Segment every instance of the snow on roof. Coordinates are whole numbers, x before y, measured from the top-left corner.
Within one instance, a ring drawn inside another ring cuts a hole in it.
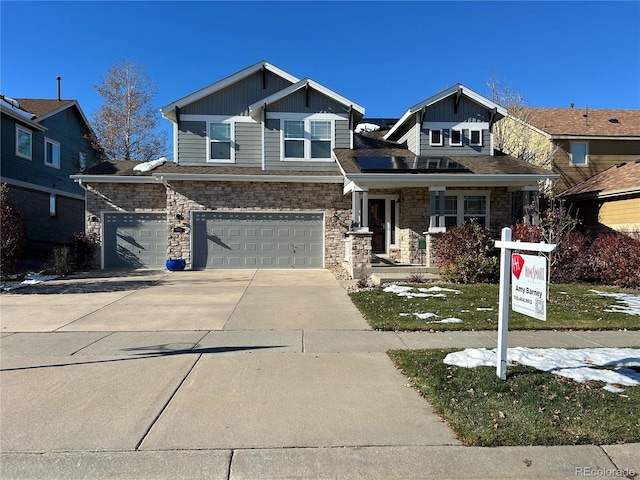
[[[4,107],[10,110],[16,114],[28,120],[31,120],[35,118],[35,115],[22,109],[18,101],[14,99],[5,96],[0,94],[0,104]]]
[[[137,164],[133,168],[134,171],[139,172],[147,172],[152,170],[164,164],[168,160],[164,157],[160,157],[159,159],[154,160]]]

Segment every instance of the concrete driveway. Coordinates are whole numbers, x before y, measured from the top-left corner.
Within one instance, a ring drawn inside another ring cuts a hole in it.
[[[139,271],[112,275],[100,272],[51,282],[1,295],[2,330],[1,448],[3,453],[183,451],[209,449],[408,445],[452,445],[460,444],[419,395],[406,386],[407,382],[384,353],[389,347],[407,348],[395,334],[376,336],[331,273],[325,270],[221,270],[173,272]],[[352,335],[353,341],[345,341],[344,335]]]

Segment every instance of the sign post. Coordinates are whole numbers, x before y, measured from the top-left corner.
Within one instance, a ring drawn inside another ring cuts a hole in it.
[[[556,249],[556,244],[520,242],[511,242],[511,228],[502,228],[501,235],[501,240],[495,242],[496,247],[501,248],[500,261],[500,273],[498,323],[498,339],[496,372],[499,379],[506,380],[509,303],[508,293],[513,275],[512,305],[514,310],[546,321],[546,293],[547,289],[546,280],[546,258],[528,255],[512,254],[512,250],[520,250],[540,252],[550,252]]]

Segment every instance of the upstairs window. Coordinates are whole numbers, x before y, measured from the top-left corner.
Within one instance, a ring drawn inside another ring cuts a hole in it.
[[[305,158],[305,150],[304,146],[305,142],[304,121],[297,121],[284,120],[284,154],[285,158]]]
[[[586,166],[588,163],[588,144],[585,142],[571,142],[571,154],[570,159],[571,165],[576,166]]]
[[[442,130],[436,129],[431,129],[429,132],[429,142],[430,146],[442,146],[443,144],[443,140]]]
[[[473,146],[482,146],[482,130],[470,130],[470,145]]]
[[[462,130],[458,129],[451,129],[450,140],[450,142],[449,142],[451,146],[462,146]]]
[[[60,168],[60,144],[49,139],[45,139],[45,159],[44,161],[46,165],[56,168]]]
[[[310,127],[311,133],[310,137],[311,143],[311,158],[326,159],[331,158],[331,121],[310,121]]]
[[[331,158],[333,131],[332,121],[320,120],[283,120],[282,130],[283,140],[283,160],[330,160]]]
[[[209,124],[209,151],[208,162],[221,162],[230,163],[234,162],[233,150],[232,125],[229,123],[213,122]]]
[[[17,156],[31,160],[32,158],[32,132],[29,130],[19,126],[16,126],[16,154]]]

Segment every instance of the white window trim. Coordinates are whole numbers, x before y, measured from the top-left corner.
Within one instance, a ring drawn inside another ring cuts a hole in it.
[[[485,190],[438,190],[442,196],[457,196],[457,215],[456,226],[459,226],[463,224],[465,215],[464,210],[464,196],[484,196],[485,200],[486,210],[484,216],[486,220],[486,228],[490,228],[490,201],[491,191]],[[440,233],[446,231],[446,227],[437,225],[438,226],[430,226],[427,233]],[[439,212],[437,218],[442,218],[443,223],[445,216],[443,212]],[[435,206],[431,205],[431,211],[435,212]]]
[[[230,121],[229,121],[227,116],[225,119],[209,119],[206,124],[206,163],[223,164],[235,164],[235,152],[236,148],[235,139],[235,121]],[[210,125],[214,123],[229,124],[230,126],[230,159],[211,159],[211,143],[214,142],[218,143],[220,141],[210,139]]]
[[[49,167],[53,168],[60,169],[62,151],[61,153],[61,144],[55,141],[45,137],[44,142],[44,164]],[[51,163],[47,161],[47,144],[57,145],[58,149],[58,164]]]
[[[463,138],[464,130],[459,128],[452,128],[450,129],[449,130],[450,134],[449,139],[449,145],[452,146],[462,146],[463,144]],[[460,141],[458,142],[454,142],[453,139],[453,131],[459,131],[460,133]]]
[[[429,129],[429,145],[432,146],[443,146],[443,140],[444,138],[443,133],[443,129],[437,129],[431,128],[433,129]],[[440,138],[439,142],[434,142],[433,139],[433,135],[432,135],[435,131],[439,132]]]
[[[331,136],[331,152],[335,147],[335,117],[332,115],[316,114],[303,117],[293,114],[280,116],[280,160],[284,162],[294,162],[298,161],[313,162],[323,162],[325,163],[334,161],[332,157],[324,158],[311,158],[311,145],[312,141],[310,132],[311,122],[321,121],[324,122],[330,122]],[[285,157],[285,146],[284,121],[304,121],[304,139],[302,139],[304,143],[304,157]]]
[[[29,160],[32,160],[33,154],[33,134],[32,130],[26,128],[16,124],[16,141],[15,145],[16,151],[16,156]],[[30,142],[30,150],[29,157],[19,152],[19,131],[26,133],[30,136],[31,141]]]
[[[483,146],[483,130],[478,128],[472,128],[470,129],[469,130],[469,145],[472,146]],[[479,134],[479,141],[475,144],[472,140],[472,132],[478,132]]]
[[[570,146],[569,159],[571,167],[585,167],[589,165],[589,141],[576,141],[574,142],[570,142]],[[573,160],[573,144],[585,144],[585,162],[576,164]]]

